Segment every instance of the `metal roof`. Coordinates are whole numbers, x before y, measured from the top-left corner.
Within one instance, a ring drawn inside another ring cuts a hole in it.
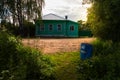
[[[45,20],[66,20],[66,19],[55,14],[49,13],[51,14],[49,14],[42,16],[42,19]]]

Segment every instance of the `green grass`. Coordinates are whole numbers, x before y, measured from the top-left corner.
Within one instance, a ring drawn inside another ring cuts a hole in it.
[[[55,65],[55,75],[57,80],[77,80],[78,74],[77,76],[76,70],[77,62],[80,58],[79,52],[73,52],[69,53],[63,53],[49,54],[51,55],[47,54],[47,56],[51,58],[52,61]]]

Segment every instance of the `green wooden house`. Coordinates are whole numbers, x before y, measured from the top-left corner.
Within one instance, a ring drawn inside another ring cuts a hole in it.
[[[36,30],[35,33],[36,31],[35,35],[37,36],[48,37],[78,37],[79,36],[78,29],[78,23],[67,19],[67,15],[65,18],[63,18],[54,14],[49,14],[44,16],[43,16],[42,20],[36,20],[35,22],[36,26]]]

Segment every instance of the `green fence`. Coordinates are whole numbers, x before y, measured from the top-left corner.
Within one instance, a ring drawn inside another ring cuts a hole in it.
[[[79,37],[92,37],[92,32],[89,30],[83,30],[79,31]]]

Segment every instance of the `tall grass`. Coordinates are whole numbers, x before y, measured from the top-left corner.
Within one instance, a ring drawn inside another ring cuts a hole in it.
[[[56,80],[76,80],[78,76],[76,72],[77,61],[80,59],[80,55],[79,52],[70,52],[68,53],[59,53],[48,55],[47,56],[51,58],[52,62],[54,62],[55,66],[54,68],[55,72],[55,75],[54,75],[56,78]]]

